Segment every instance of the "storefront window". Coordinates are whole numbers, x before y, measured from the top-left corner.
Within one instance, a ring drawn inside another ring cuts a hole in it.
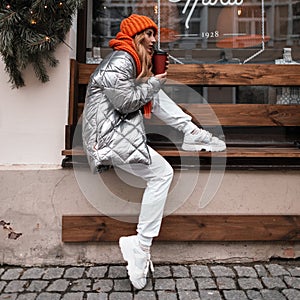
[[[87,0],[87,16],[85,57],[86,63],[97,63],[111,51],[108,45],[109,41],[118,33],[121,20],[133,13],[143,14],[152,18],[160,26],[160,33],[157,38],[159,47],[168,51],[170,58],[170,63],[191,64],[244,64],[248,63],[269,64],[295,64],[300,63],[300,1],[286,0],[259,1],[255,0],[162,0],[155,1],[142,0]],[[213,103],[300,104],[299,88],[276,89],[265,87],[210,87],[198,89],[209,103]]]
[[[294,62],[300,61],[300,1],[282,0],[265,1],[249,0],[162,0],[158,1],[140,0],[87,0],[87,24],[86,63],[96,63],[109,52],[108,41],[113,38],[119,30],[120,21],[132,13],[144,14],[152,18],[156,23],[160,24],[160,33],[158,40],[159,47],[166,50],[171,54],[171,63],[265,63],[274,64],[276,59],[282,58],[283,48],[290,48]]]

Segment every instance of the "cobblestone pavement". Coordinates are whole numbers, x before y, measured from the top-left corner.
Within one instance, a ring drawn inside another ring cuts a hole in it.
[[[231,300],[258,299],[276,300],[287,299],[300,300],[300,261],[282,261],[276,262],[245,264],[188,264],[184,265],[168,264],[156,264],[154,273],[149,275],[149,282],[145,289],[138,291],[133,289],[128,278],[125,265],[63,266],[46,266],[36,267],[0,266],[0,300],[98,300],[102,299],[117,300],[141,299],[148,300],[156,299],[163,300],[189,300],[198,299],[209,300],[222,299]]]

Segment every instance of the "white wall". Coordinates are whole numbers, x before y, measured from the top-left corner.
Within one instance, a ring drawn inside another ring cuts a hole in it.
[[[102,213],[95,208],[95,203],[85,197],[80,189],[73,170],[67,168],[59,170],[10,170],[0,171],[0,201],[1,205],[0,214],[0,219],[10,223],[13,229],[23,235],[16,240],[8,239],[8,231],[0,229],[0,264],[33,265],[65,265],[111,263],[118,263],[123,262],[117,242],[79,243],[62,243],[62,215],[97,215]],[[200,182],[194,192],[174,214],[220,215],[225,214],[233,215],[262,214],[298,214],[300,209],[299,198],[300,190],[299,179],[300,171],[287,172],[283,171],[227,171],[220,187],[212,201],[203,210],[198,207],[203,184],[210,173],[202,170]],[[272,257],[293,258],[300,258],[300,243],[286,241],[276,242],[250,242],[228,243],[220,242],[210,243],[202,242],[164,243],[155,241],[152,250],[152,258],[154,262],[171,262],[175,263],[221,261],[236,263],[243,261],[248,262],[267,260]],[[124,200],[129,194],[133,203],[139,202],[141,192],[139,188],[126,185],[117,178],[114,172],[111,170],[102,174],[109,189],[113,194],[109,199],[104,187],[98,197],[98,203],[106,203],[122,195]],[[174,190],[178,181],[179,174],[177,170],[170,190]],[[167,206],[177,198],[175,194],[169,196]],[[190,177],[190,172],[184,172],[184,176]],[[117,210],[116,215],[121,212]]]
[[[69,61],[73,53],[66,45],[62,44],[58,46],[55,56],[59,61],[59,65],[55,68],[48,68],[48,73],[50,77],[50,81],[46,83],[42,83],[37,79],[31,66],[24,71],[24,77],[26,86],[18,89],[12,89],[10,83],[8,83],[9,77],[5,70],[5,66],[2,60],[0,60],[0,139],[1,143],[0,152],[0,165],[4,165],[9,166],[14,164],[37,165],[60,165],[62,160],[61,151],[64,147],[64,128],[67,123],[69,81]],[[75,43],[73,28],[65,41],[68,43]]]

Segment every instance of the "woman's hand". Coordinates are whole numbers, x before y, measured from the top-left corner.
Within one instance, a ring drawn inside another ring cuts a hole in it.
[[[167,54],[167,58],[165,67],[166,69],[167,70],[168,70],[169,64],[169,54]]]
[[[160,80],[162,79],[166,79],[167,75],[167,71],[163,72],[165,73],[155,75],[156,78]]]

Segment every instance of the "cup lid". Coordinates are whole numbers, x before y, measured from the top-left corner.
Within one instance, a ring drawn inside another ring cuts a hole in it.
[[[156,54],[167,54],[167,51],[165,51],[161,49],[155,49],[154,52]]]

